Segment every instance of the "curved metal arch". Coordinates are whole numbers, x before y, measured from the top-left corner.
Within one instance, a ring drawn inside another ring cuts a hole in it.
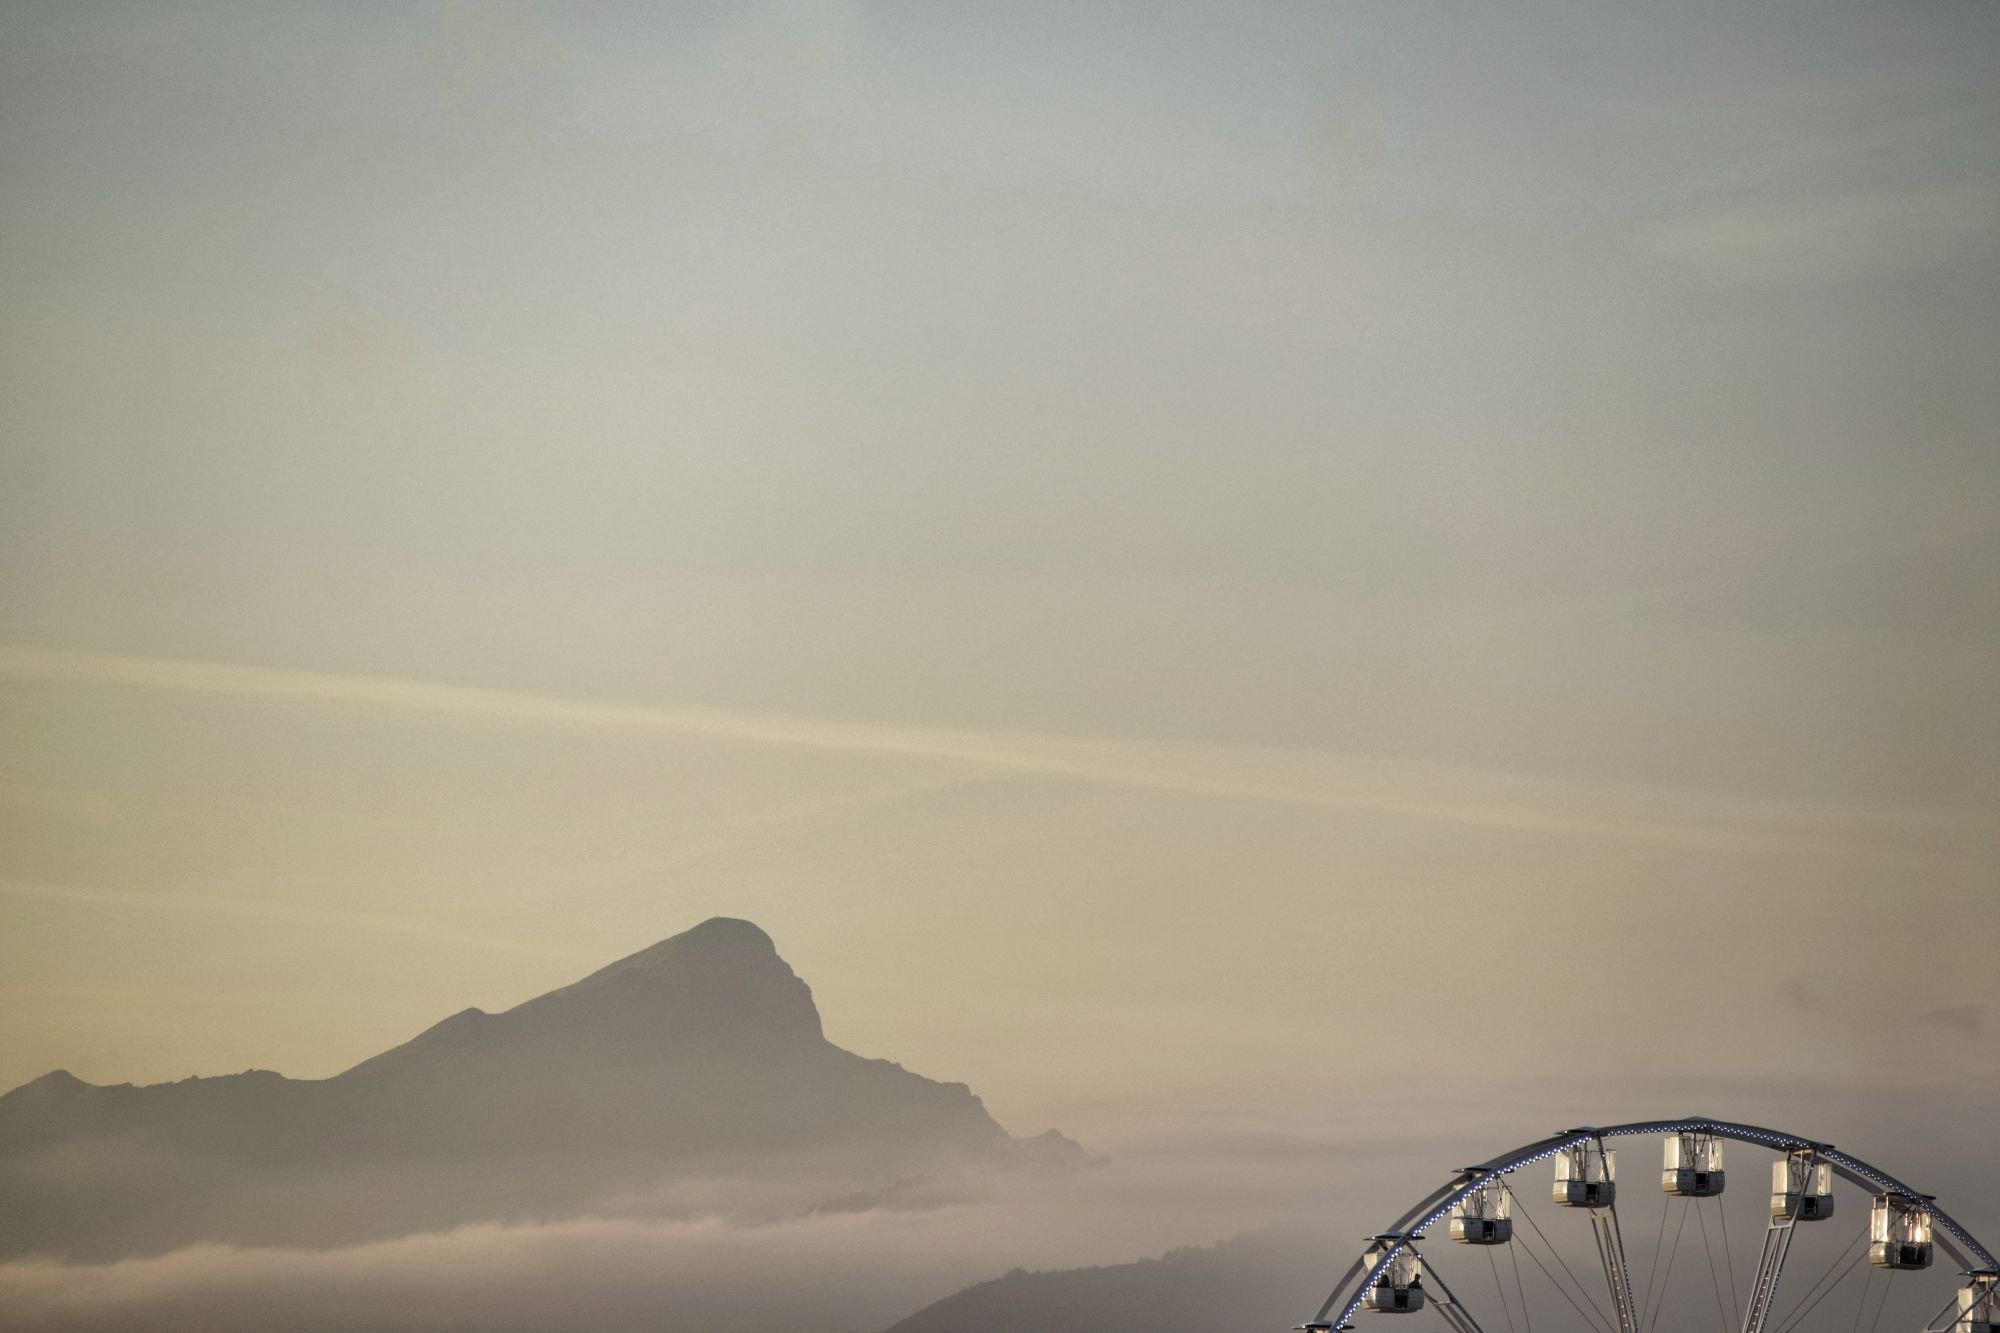
[[[1700,1132],[1783,1151],[1810,1148],[1845,1181],[1873,1192],[1904,1195],[1919,1201],[1938,1229],[1933,1238],[1962,1268],[2000,1269],[2000,1261],[1929,1197],[1863,1161],[1823,1143],[1779,1131],[1702,1117],[1570,1129],[1492,1158],[1484,1164],[1466,1169],[1406,1212],[1382,1236],[1395,1238],[1371,1264],[1362,1258],[1352,1264],[1306,1328],[1341,1328],[1356,1314],[1364,1293],[1381,1275],[1412,1234],[1426,1230],[1475,1189],[1506,1172],[1552,1157],[1558,1152],[1590,1141],[1626,1136]],[[1339,1305],[1340,1318],[1329,1323],[1326,1316]],[[1352,1292],[1342,1305],[1343,1292]]]

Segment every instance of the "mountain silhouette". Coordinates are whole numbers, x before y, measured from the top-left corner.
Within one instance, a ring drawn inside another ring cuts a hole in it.
[[[1325,1237],[1313,1228],[1271,1226],[1212,1246],[1177,1249],[1159,1258],[1107,1266],[1034,1272],[1018,1269],[945,1298],[896,1323],[886,1333],[1015,1333],[1026,1328],[1042,1333],[1211,1333],[1219,1328],[1278,1329],[1295,1324],[1299,1315],[1316,1307],[1342,1260],[1329,1259]]]
[[[59,1070],[0,1097],[0,1256],[36,1251],[90,1258],[162,1249],[201,1240],[318,1245],[491,1218],[531,1219],[643,1206],[647,1186],[701,1176],[837,1185],[842,1196],[942,1171],[1064,1164],[1082,1153],[1061,1135],[1012,1140],[964,1084],[934,1082],[886,1061],[863,1058],[826,1041],[811,993],[760,928],[746,921],[718,917],[500,1014],[468,1009],[328,1080],[294,1080],[263,1070],[149,1086],[93,1086]]]

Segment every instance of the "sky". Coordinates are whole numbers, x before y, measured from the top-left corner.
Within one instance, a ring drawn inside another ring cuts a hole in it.
[[[1271,1116],[1306,1122],[1421,1073],[1538,1117],[1549,1086],[1623,1106],[1639,1086],[1794,1090],[1801,1133],[1901,1088],[1950,1101],[2000,1083],[2000,187],[2000,11],[1991,4],[1395,4],[7,5],[0,16],[0,1088],[60,1067],[100,1083],[262,1069],[326,1077],[469,1005],[504,1009],[718,913],[755,919],[813,988],[834,1041],[973,1088],[1016,1134],[1057,1126],[1094,1147]]]

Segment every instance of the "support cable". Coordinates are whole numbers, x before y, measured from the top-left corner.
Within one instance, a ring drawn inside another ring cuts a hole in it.
[[[1840,1269],[1840,1277],[1834,1278],[1834,1284],[1812,1300],[1812,1304],[1798,1312],[1798,1316],[1780,1330],[1780,1333],[1791,1333],[1814,1309],[1818,1309],[1820,1302],[1834,1294],[1834,1288],[1848,1280],[1848,1273],[1854,1272],[1854,1265],[1860,1262],[1860,1255],[1854,1255],[1854,1259],[1844,1269]]]
[[[1896,1270],[1890,1270],[1884,1284],[1883,1293],[1874,1318],[1870,1327],[1870,1333],[1876,1333],[1883,1311],[1886,1306],[1896,1274]]]
[[[1872,1285],[1873,1269],[1872,1266],[1866,1274],[1851,1333],[1859,1333],[1859,1326],[1864,1313],[1869,1292]]]
[[[1938,1312],[1925,1322],[1922,1333],[1931,1333],[1935,1330],[1949,1330],[1955,1321],[1957,1298],[1955,1293]]]
[[[1743,1313],[1733,1266],[1733,1254],[1730,1246],[1726,1221],[1727,1210],[1722,1198],[1717,1196],[1717,1207],[1728,1274],[1732,1309],[1735,1319],[1735,1327],[1741,1328],[1743,1321]]]
[[[1493,1246],[1481,1247],[1486,1249],[1495,1286],[1496,1296],[1503,1309],[1508,1325],[1509,1333],[1516,1333],[1510,1306],[1505,1295],[1495,1257],[1493,1253]]]
[[[1592,1328],[1602,1333],[1612,1333],[1601,1320],[1601,1312],[1593,1313],[1585,1310],[1567,1291],[1533,1251],[1529,1250],[1529,1257],[1544,1273],[1558,1292]]]
[[[1439,1316],[1453,1333],[1471,1333],[1466,1324],[1462,1322],[1462,1312],[1457,1310],[1451,1303],[1432,1300],[1429,1305]]]
[[[1671,1273],[1675,1264],[1684,1230],[1687,1213],[1692,1201],[1683,1199],[1683,1206],[1680,1220],[1676,1228],[1676,1241],[1669,1253],[1666,1272],[1661,1280],[1659,1302],[1652,1314],[1649,1326],[1656,1325],[1660,1316],[1663,1312],[1671,1277]]]
[[[1662,1206],[1660,1227],[1656,1236],[1656,1245],[1649,1267],[1648,1284],[1644,1298],[1641,1303],[1642,1327],[1646,1322],[1644,1317],[1651,1307],[1655,1281],[1659,1275],[1659,1263],[1666,1224],[1672,1201],[1670,1196]]]
[[[1820,1292],[1820,1285],[1832,1277],[1836,1286],[1852,1270],[1852,1262],[1835,1277],[1835,1272],[1854,1250],[1856,1245],[1865,1242],[1867,1233],[1863,1230],[1831,1261],[1827,1267],[1778,1323],[1780,1333],[1794,1326],[1802,1315],[1801,1306]]]
[[[1704,1253],[1710,1270],[1712,1286],[1715,1297],[1719,1321],[1722,1327],[1722,1333],[1732,1333],[1727,1312],[1724,1307],[1719,1276],[1713,1260],[1713,1256],[1705,1221],[1704,1211],[1697,1202],[1694,1207],[1701,1230]]]
[[[1809,1300],[1815,1305],[1842,1282],[1862,1256],[1856,1252],[1852,1261],[1835,1276],[1835,1271],[1854,1249],[1856,1245],[1866,1241],[1867,1234],[1864,1229],[1833,1260],[1826,1269],[1778,1324],[1778,1333],[1790,1333],[1812,1308],[1805,1303]],[[1821,1292],[1820,1287],[1831,1277],[1833,1283]]]
[[[1523,1316],[1524,1333],[1533,1333],[1532,1326],[1525,1294],[1525,1289],[1520,1272],[1516,1247],[1511,1244],[1508,1247]]]
[[[1463,1304],[1445,1281],[1441,1271],[1432,1260],[1419,1254],[1420,1261],[1438,1290],[1431,1303],[1456,1333],[1484,1333],[1477,1320]],[[1411,1253],[1417,1253],[1412,1245]]]
[[[1605,1314],[1590,1295],[1588,1289],[1574,1274],[1561,1255],[1534,1221],[1532,1216],[1524,1207],[1520,1212],[1544,1244],[1575,1286],[1596,1313],[1598,1326],[1608,1329],[1615,1329],[1615,1325],[1609,1316]],[[1512,1195],[1511,1187],[1507,1187],[1508,1194]],[[1553,1274],[1550,1274],[1551,1282],[1555,1281]],[[1531,1250],[1531,1258],[1535,1258]],[[1539,1259],[1535,1260],[1539,1264]]]

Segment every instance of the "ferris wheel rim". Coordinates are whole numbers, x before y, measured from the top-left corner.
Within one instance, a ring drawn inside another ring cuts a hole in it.
[[[1454,1204],[1506,1173],[1592,1141],[1631,1136],[1700,1133],[1788,1152],[1808,1148],[1845,1181],[1874,1193],[1900,1196],[1916,1202],[1939,1229],[1933,1233],[1937,1245],[1967,1271],[2000,1271],[2000,1260],[1928,1195],[1831,1144],[1782,1131],[1703,1116],[1573,1128],[1492,1157],[1482,1164],[1460,1169],[1454,1179],[1419,1202],[1375,1238],[1386,1243],[1377,1254],[1355,1260],[1313,1320],[1301,1328],[1342,1328],[1355,1315],[1366,1291],[1410,1241],[1446,1215]],[[1325,1320],[1357,1277],[1365,1279],[1353,1286],[1339,1319],[1329,1324]]]

